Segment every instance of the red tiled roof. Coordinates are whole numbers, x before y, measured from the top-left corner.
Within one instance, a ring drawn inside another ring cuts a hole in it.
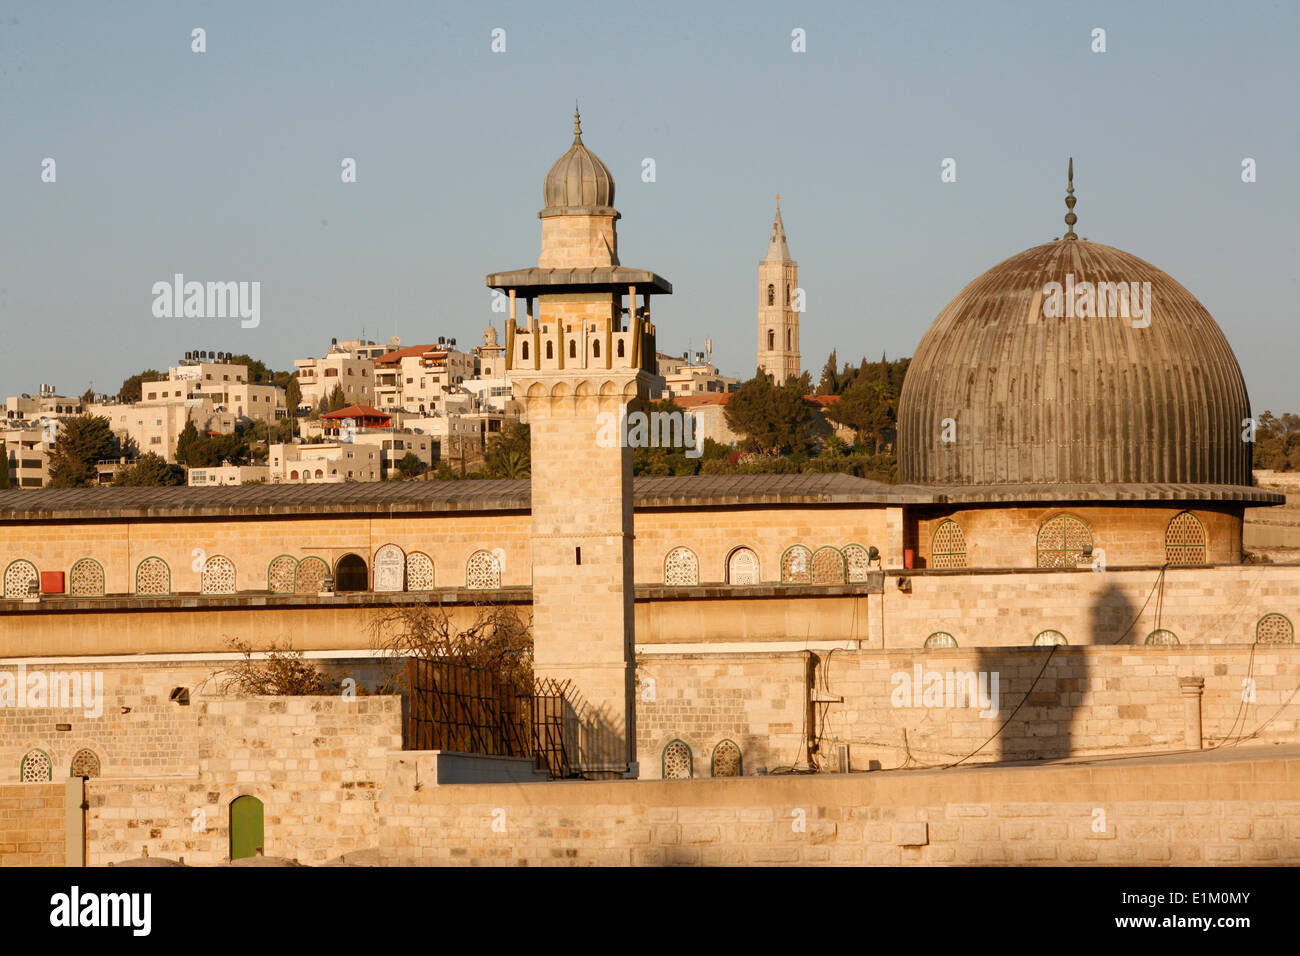
[[[367,405],[351,405],[337,411],[321,414],[322,418],[334,419],[359,418],[382,418],[386,420],[390,419],[390,415],[375,408]]]
[[[673,396],[672,400],[679,406],[683,408],[690,408],[708,405],[727,405],[733,393],[705,393],[697,395],[681,396]]]
[[[375,359],[375,365],[389,365],[399,363],[402,358],[413,356],[418,356],[428,351],[438,351],[440,347],[433,344],[426,344],[406,347],[383,355]]]

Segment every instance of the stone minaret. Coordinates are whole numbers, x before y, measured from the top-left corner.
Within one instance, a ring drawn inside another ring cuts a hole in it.
[[[798,285],[798,266],[790,255],[777,196],[777,207],[767,254],[759,266],[758,367],[778,386],[791,377],[798,377],[802,372],[799,339],[799,313],[795,311],[795,290]]]
[[[644,408],[657,383],[655,330],[649,319],[650,295],[672,293],[671,285],[656,274],[618,264],[613,177],[601,161],[584,146],[576,113],[573,145],[551,168],[545,180],[541,254],[538,267],[488,275],[487,286],[505,291],[509,301],[505,353],[515,396],[525,401],[531,430],[531,481],[534,666],[536,677],[571,681],[577,700],[578,733],[565,741],[572,761],[590,776],[635,775],[635,695],[632,474],[631,449],[607,438],[630,408]],[[525,301],[524,327],[518,325],[517,301]]]

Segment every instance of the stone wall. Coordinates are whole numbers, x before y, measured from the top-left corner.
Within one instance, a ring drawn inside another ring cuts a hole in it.
[[[382,860],[419,865],[793,865],[804,864],[893,865],[1147,865],[1234,863],[1295,865],[1300,862],[1300,759],[1257,752],[1228,768],[1213,762],[1148,761],[1068,767],[1002,768],[995,775],[978,769],[887,774],[793,775],[707,781],[573,782],[531,785],[471,785],[418,790],[397,786],[386,788],[380,800]]]
[[[0,784],[0,866],[65,866],[65,817],[66,785],[61,777],[57,782],[38,784]]]

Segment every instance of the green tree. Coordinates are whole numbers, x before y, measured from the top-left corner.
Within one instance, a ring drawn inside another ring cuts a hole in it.
[[[290,417],[296,417],[298,413],[298,408],[302,401],[302,394],[300,385],[296,376],[290,375],[286,383],[283,387],[286,393],[286,405]]]
[[[818,395],[834,395],[839,393],[839,375],[837,369],[837,352],[833,349],[824,367],[817,390]]]
[[[1267,410],[1259,415],[1253,450],[1253,467],[1279,471],[1289,471],[1300,469],[1300,415],[1289,413],[1278,416]]]
[[[531,477],[531,434],[528,426],[517,423],[511,423],[489,439],[485,452],[484,469],[484,476],[488,478],[509,478],[513,479]]]
[[[397,464],[397,469],[403,478],[413,478],[423,473],[426,469],[424,462],[413,452],[408,451]]]
[[[125,379],[118,394],[118,401],[132,403],[140,401],[142,393],[141,387],[144,382],[154,382],[161,381],[164,377],[158,370],[149,369]]]
[[[86,486],[94,483],[96,475],[96,462],[115,456],[117,444],[108,419],[100,416],[81,415],[64,421],[53,446],[47,453],[49,464],[49,487],[62,488]]]
[[[725,408],[725,417],[731,429],[745,436],[744,444],[749,450],[774,455],[803,451],[811,446],[816,417],[805,397],[811,385],[807,374],[775,387],[760,370],[755,377],[743,384],[731,397]]]
[[[635,475],[663,476],[672,475],[680,476],[696,474],[700,467],[701,458],[688,456],[685,444],[676,444],[669,447],[661,447],[639,444],[633,448],[633,470]],[[646,410],[648,417],[648,430],[647,441],[684,440],[684,426],[679,429],[676,423],[683,422],[686,414],[670,395],[667,399],[650,403]],[[656,415],[669,415],[668,419],[660,419],[656,428]],[[664,421],[671,424],[667,427],[663,426]]]
[[[189,453],[199,439],[198,431],[192,420],[187,415],[187,421],[178,438],[175,456],[178,461],[184,464],[192,464]]]
[[[144,455],[133,465],[118,472],[113,481],[114,486],[177,486],[185,484],[186,478],[185,470],[177,465],[168,464],[161,456],[151,452]]]
[[[85,405],[94,403],[96,397],[93,388],[88,387],[81,397],[81,402]]]
[[[3,445],[0,445],[0,490],[10,489],[11,485],[8,454]]]
[[[330,394],[329,401],[328,411],[332,412],[340,410],[347,407],[348,403],[341,385],[336,384]]]

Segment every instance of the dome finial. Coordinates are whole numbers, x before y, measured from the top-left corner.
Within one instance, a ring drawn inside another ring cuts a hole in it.
[[[1077,217],[1073,210],[1077,200],[1074,195],[1073,178],[1073,164],[1072,156],[1069,160],[1068,171],[1067,196],[1065,200],[1068,210],[1064,220],[1068,227],[1068,230],[1063,238],[1070,240],[1077,240],[1077,236],[1074,231],[1074,226],[1077,221]]]
[[[574,129],[575,143],[582,143],[581,137],[580,114],[578,106],[578,101],[575,99]]]

